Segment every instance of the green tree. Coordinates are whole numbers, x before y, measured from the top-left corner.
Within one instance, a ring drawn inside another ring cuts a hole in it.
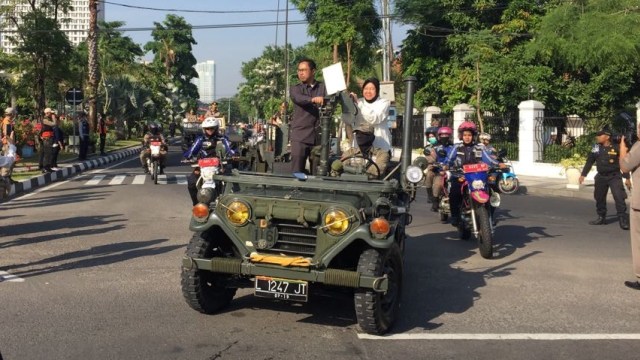
[[[352,70],[352,61],[354,52],[361,54],[357,59],[369,66],[379,43],[379,35],[382,25],[375,8],[373,0],[346,0],[337,2],[333,0],[293,0],[292,2],[305,16],[308,22],[308,33],[315,38],[318,45],[333,49],[333,63],[340,61],[341,51],[346,63],[346,80],[349,84]]]
[[[68,74],[68,58],[61,55],[71,52],[71,46],[68,39],[60,29],[58,18],[58,14],[67,13],[70,8],[70,0],[46,0],[40,1],[28,0],[15,2],[3,8],[3,16],[17,27],[15,35],[9,37],[13,43],[17,45],[15,52],[21,60],[19,69],[24,75],[22,79],[31,83],[32,94],[37,114],[42,114],[42,110],[47,104],[47,89],[55,91],[52,97],[57,98],[57,83]],[[20,12],[15,11],[15,6],[27,5],[30,10],[19,17]],[[48,86],[48,82],[55,86]]]
[[[576,113],[601,119],[611,120],[616,112],[633,102],[640,96],[640,85],[637,81],[640,76],[640,16],[637,0],[584,0],[582,1],[554,1],[549,7],[549,11],[542,19],[533,39],[528,46],[529,53],[536,60],[546,64],[554,69],[558,82],[556,101],[550,104],[553,108],[568,113]]]

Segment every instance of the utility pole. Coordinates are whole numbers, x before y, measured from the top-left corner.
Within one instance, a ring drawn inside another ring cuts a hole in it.
[[[390,23],[389,10],[389,0],[381,0],[382,4],[382,13],[383,43],[383,81],[390,81],[390,63],[392,51]]]

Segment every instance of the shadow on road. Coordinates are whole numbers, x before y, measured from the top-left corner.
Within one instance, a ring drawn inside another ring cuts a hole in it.
[[[123,216],[122,214],[114,214],[110,215],[83,216],[72,218],[51,220],[47,221],[39,221],[39,219],[34,219],[34,221],[29,223],[23,223],[3,226],[0,230],[1,237],[18,236],[32,233],[47,232],[52,232],[63,229],[69,229],[89,227],[94,227],[104,225],[108,225],[115,222],[122,222],[127,220],[121,219],[114,219],[114,217]],[[7,243],[0,242],[0,248],[5,247],[15,241]],[[67,233],[66,236],[73,236],[73,233]]]
[[[19,209],[26,208],[54,206],[58,205],[75,204],[79,202],[99,200],[105,199],[107,194],[114,191],[106,191],[102,186],[103,191],[87,191],[64,194],[64,195],[44,197],[22,199],[18,198],[2,206],[8,209]]]
[[[61,271],[102,266],[148,256],[153,256],[185,247],[185,245],[157,246],[159,244],[169,241],[169,239],[154,239],[156,240],[119,242],[117,243],[93,247],[89,249],[71,252],[28,263],[12,265],[0,268],[2,271],[12,270],[11,274],[24,278],[53,273]],[[24,270],[15,270],[13,269],[26,269]]]
[[[465,241],[457,239],[457,231],[453,231],[441,233],[432,233],[410,238],[407,244],[405,256],[405,269],[401,313],[397,323],[393,329],[394,333],[408,332],[415,329],[432,330],[444,325],[436,321],[441,315],[449,313],[460,314],[471,308],[481,297],[478,290],[486,285],[489,278],[508,276],[516,269],[513,265],[539,253],[533,252],[506,262],[498,262],[490,259],[485,262],[496,265],[480,271],[472,271],[463,268],[470,257],[479,257],[476,241]]]

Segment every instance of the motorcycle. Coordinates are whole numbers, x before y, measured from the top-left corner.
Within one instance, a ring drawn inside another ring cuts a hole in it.
[[[198,201],[204,203],[210,203],[216,200],[223,191],[223,181],[215,180],[213,176],[223,173],[222,167],[224,166],[219,157],[209,157],[207,158],[202,158],[197,161],[196,169],[194,169],[194,173],[199,175],[198,179],[196,182],[196,188],[198,188]]]
[[[451,186],[462,186],[462,199],[460,215],[460,220],[458,224],[458,231],[461,239],[468,240],[472,235],[477,239],[481,256],[490,260],[493,256],[493,239],[494,231],[493,210],[500,206],[500,197],[498,193],[492,190],[488,183],[489,166],[484,163],[471,164],[463,165],[462,171],[456,170],[458,180],[459,184],[451,184]]]
[[[162,142],[158,141],[151,141],[149,147],[150,156],[147,159],[147,168],[151,176],[151,178],[154,182],[156,185],[158,181],[158,174],[160,170],[160,161]]]
[[[515,194],[519,189],[519,181],[513,170],[513,166],[510,160],[506,156],[506,150],[503,149],[497,152],[497,158],[499,162],[507,164],[507,167],[503,169],[497,169],[489,176],[489,181],[495,191],[506,194]]]

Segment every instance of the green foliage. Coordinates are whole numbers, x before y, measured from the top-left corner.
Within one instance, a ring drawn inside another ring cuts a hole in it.
[[[566,170],[567,169],[572,168],[580,170],[583,168],[586,162],[586,157],[577,153],[574,154],[559,161],[560,165]]]

